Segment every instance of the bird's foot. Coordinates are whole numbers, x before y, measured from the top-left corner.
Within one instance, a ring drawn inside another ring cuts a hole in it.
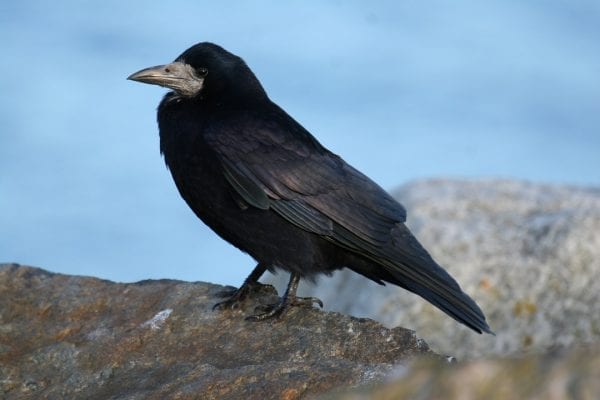
[[[275,304],[265,305],[257,307],[256,310],[264,312],[246,317],[246,320],[255,322],[258,321],[262,321],[275,318],[280,318],[287,310],[291,306],[311,307],[315,304],[319,305],[320,308],[323,308],[323,303],[320,299],[313,297],[295,297],[289,298],[285,297]]]
[[[240,308],[241,304],[251,293],[260,292],[262,288],[270,285],[264,285],[258,282],[253,283],[245,283],[238,289],[223,290],[216,295],[220,297],[226,298],[225,300],[217,303],[213,306],[213,310],[220,309],[235,309]]]

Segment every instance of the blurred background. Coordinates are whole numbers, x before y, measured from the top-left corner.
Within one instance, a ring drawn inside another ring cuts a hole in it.
[[[255,265],[251,259],[217,237],[192,214],[178,194],[158,150],[156,107],[166,90],[125,80],[128,75],[142,68],[171,61],[185,49],[198,41],[213,41],[245,59],[272,98],[332,150],[389,190],[409,181],[429,177],[501,177],[555,183],[600,185],[600,2],[594,1],[462,1],[317,2],[297,2],[290,6],[277,1],[239,2],[222,6],[219,2],[75,1],[5,1],[0,4],[0,35],[2,43],[0,70],[0,262],[19,262],[63,273],[89,275],[119,281],[168,278],[239,285]]]

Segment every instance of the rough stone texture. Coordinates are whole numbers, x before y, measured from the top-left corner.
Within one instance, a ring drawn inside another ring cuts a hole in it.
[[[293,399],[310,397],[339,386],[350,386],[380,380],[394,367],[418,355],[427,355],[438,359],[413,332],[402,328],[388,329],[376,322],[312,309],[292,309],[282,321],[254,323],[243,320],[260,303],[271,303],[276,299],[273,290],[264,290],[254,299],[247,301],[242,309],[231,311],[212,311],[212,305],[219,300],[215,295],[224,287],[203,283],[190,283],[167,280],[122,284],[91,278],[54,274],[32,267],[5,264],[0,266],[0,399]]]
[[[382,385],[341,393],[332,393],[318,398],[322,400],[389,400],[400,399],[423,400],[434,399],[455,400],[503,400],[508,399],[553,400],[573,399],[582,400],[597,400],[600,395],[600,347],[586,349],[565,349],[542,355],[529,355],[525,357],[484,360],[472,360],[468,362],[448,365],[430,363],[426,361],[418,362],[410,368],[398,371],[400,378]]]
[[[600,188],[544,185],[505,180],[428,180],[403,186],[396,194],[409,211],[408,224],[432,255],[460,282],[462,287],[480,304],[497,336],[477,335],[414,295],[392,286],[381,287],[356,274],[346,270],[335,274],[333,278],[322,278],[317,286],[302,283],[299,294],[321,297],[327,309],[376,319],[388,326],[403,326],[414,330],[438,352],[454,355],[460,359],[497,354],[521,354],[528,351],[542,351],[552,346],[563,346],[600,340],[600,208]],[[275,277],[276,286],[281,287],[288,276],[280,274]]]

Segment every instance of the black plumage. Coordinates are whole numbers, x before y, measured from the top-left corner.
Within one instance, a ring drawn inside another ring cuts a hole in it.
[[[158,107],[160,147],[180,194],[197,216],[220,236],[258,261],[258,265],[242,286],[219,306],[229,306],[241,301],[258,283],[258,279],[266,269],[282,269],[291,273],[290,283],[282,301],[263,314],[251,317],[258,320],[281,315],[289,305],[313,303],[319,300],[296,298],[295,293],[299,280],[346,267],[380,284],[387,282],[400,286],[421,296],[460,322],[478,332],[492,333],[481,310],[448,273],[438,265],[404,225],[406,214],[405,208],[371,180],[324,147],[296,121],[269,99],[258,80],[242,59],[211,43],[200,43],[185,51],[173,63],[145,69],[131,75],[129,79],[171,88]]]

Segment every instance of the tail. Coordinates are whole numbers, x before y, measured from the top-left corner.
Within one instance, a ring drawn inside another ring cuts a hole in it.
[[[362,268],[358,272],[378,282],[385,281],[402,287],[422,297],[459,322],[479,333],[484,332],[495,335],[488,325],[485,316],[479,306],[466,294],[462,290],[457,282],[440,266],[433,259],[417,240],[403,224],[397,224],[392,233],[392,244],[383,250],[376,256],[371,254],[367,257],[384,267],[375,270],[372,265],[366,270]]]

